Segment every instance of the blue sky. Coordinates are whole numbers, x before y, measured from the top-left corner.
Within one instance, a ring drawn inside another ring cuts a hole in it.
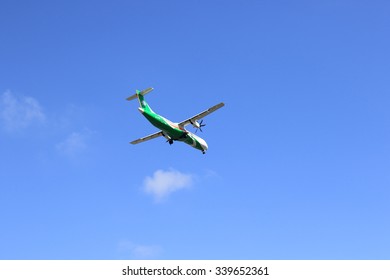
[[[0,259],[390,259],[390,53],[390,4],[385,1],[175,1],[40,1],[1,1],[0,6]],[[161,138],[134,146],[127,142],[157,131],[138,112],[137,103],[124,100],[136,90],[151,87],[156,88],[146,99],[154,110],[173,121],[181,121],[221,101],[227,105],[205,119],[206,126],[200,135],[210,146],[206,155],[180,142],[170,146]]]

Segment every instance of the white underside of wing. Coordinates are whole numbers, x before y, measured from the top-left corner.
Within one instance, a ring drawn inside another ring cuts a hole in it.
[[[208,115],[215,111],[224,106],[224,103],[222,102],[194,116],[179,123],[179,127],[183,127],[196,121],[203,118]]]
[[[150,140],[156,138],[160,136],[164,136],[163,135],[162,131],[161,131],[154,133],[150,135],[137,139],[129,143],[133,144],[136,144]]]

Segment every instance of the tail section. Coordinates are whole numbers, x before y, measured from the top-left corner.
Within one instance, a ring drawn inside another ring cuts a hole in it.
[[[145,109],[148,110],[152,111],[151,109],[144,99],[144,95],[145,95],[153,90],[153,88],[148,88],[142,91],[136,90],[136,93],[133,95],[127,98],[126,100],[130,101],[136,98],[138,98],[140,105],[141,108],[145,110]]]

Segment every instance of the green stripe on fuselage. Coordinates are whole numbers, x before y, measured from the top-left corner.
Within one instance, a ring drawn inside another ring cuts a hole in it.
[[[193,135],[194,134],[189,133],[184,141],[186,143],[189,145],[190,145],[195,148],[203,151],[203,148],[199,142]]]

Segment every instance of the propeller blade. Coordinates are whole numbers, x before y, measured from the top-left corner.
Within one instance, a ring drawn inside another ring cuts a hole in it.
[[[206,124],[203,124],[203,120],[204,122],[203,118],[199,123],[199,127],[196,128],[195,132],[196,134],[199,128],[200,132],[203,132],[202,127],[206,126]]]

